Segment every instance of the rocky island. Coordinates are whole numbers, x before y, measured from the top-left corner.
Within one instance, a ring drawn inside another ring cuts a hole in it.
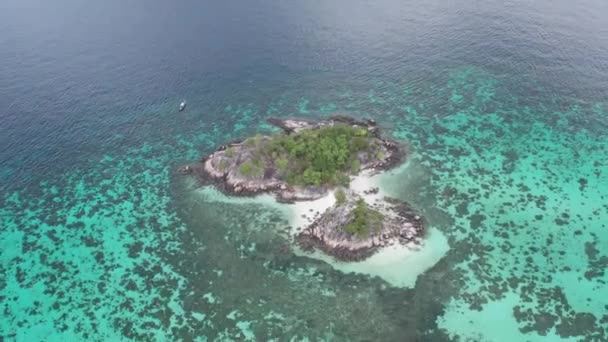
[[[332,116],[329,120],[317,121],[272,118],[267,121],[284,131],[270,136],[259,135],[224,145],[198,163],[181,167],[180,172],[194,176],[204,184],[212,184],[225,193],[242,196],[248,196],[264,193],[274,194],[278,201],[293,203],[316,200],[333,195],[335,199],[330,207],[317,214],[308,226],[300,227],[294,238],[297,243],[306,250],[317,248],[338,259],[351,261],[364,259],[383,247],[398,244],[417,243],[424,232],[423,218],[407,203],[381,195],[378,188],[355,189],[349,186],[353,178],[371,175],[394,167],[404,161],[406,154],[402,145],[383,136],[373,120],[359,120],[345,116]]]

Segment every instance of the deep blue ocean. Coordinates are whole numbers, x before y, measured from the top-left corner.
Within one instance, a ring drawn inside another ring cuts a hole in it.
[[[245,1],[149,1],[2,0],[0,12],[0,341],[608,341],[608,24],[608,2],[600,0],[565,1],[367,1],[361,0]],[[237,201],[203,188],[177,172],[178,167],[201,159],[226,141],[270,130],[265,120],[271,116],[324,118],[336,113],[375,118],[393,137],[408,144],[412,156],[387,187],[423,212],[440,243],[430,237],[426,248],[434,260],[416,274],[409,263],[391,273],[413,281],[399,283],[372,272],[347,272],[338,265],[294,252],[285,230],[291,220],[280,205],[263,200]],[[177,110],[182,99],[189,103],[184,113]]]

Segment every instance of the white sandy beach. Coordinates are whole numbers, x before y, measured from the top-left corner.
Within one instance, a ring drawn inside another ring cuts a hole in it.
[[[304,201],[289,205],[291,209],[291,224],[294,229],[294,232],[298,231],[298,228],[304,228],[312,222],[316,213],[321,214],[336,203],[334,192],[332,191],[327,195],[315,201]],[[372,176],[370,177],[368,172],[363,172],[362,174],[352,178],[350,185],[350,189],[359,193],[367,203],[371,205],[378,199],[382,199],[385,195],[382,190],[375,194],[364,194],[364,191],[377,187],[377,176]]]
[[[411,245],[407,246],[397,245],[384,248],[369,258],[359,262],[347,262],[339,261],[319,251],[308,253],[294,246],[295,254],[306,256],[325,261],[337,270],[346,273],[357,273],[380,277],[391,285],[397,287],[414,287],[417,277],[438,262],[449,249],[447,238],[437,229],[429,227],[426,236],[421,245]],[[387,195],[382,185],[391,182],[391,178],[399,177],[402,172],[407,172],[407,163],[401,167],[388,174],[381,174],[370,176],[368,172],[364,172],[351,180],[350,188],[359,193],[368,204],[372,204]],[[322,213],[336,202],[333,193],[321,199],[311,202],[301,202],[291,205],[292,215],[291,225],[295,227],[304,226],[310,223],[315,211]],[[364,191],[378,186],[379,190],[376,194],[364,194]],[[311,207],[314,212],[310,212]]]
[[[397,245],[384,248],[369,258],[359,262],[345,262],[336,260],[332,257],[318,251],[312,253],[304,252],[296,246],[293,247],[296,254],[325,261],[337,270],[346,273],[357,273],[380,277],[392,286],[399,287],[413,287],[418,276],[437,263],[449,249],[446,237],[437,229],[429,226],[426,236],[421,245],[411,245],[407,246]],[[257,203],[274,207],[288,215],[293,236],[314,221],[315,214],[321,214],[336,203],[333,192],[317,200],[297,202],[293,204],[285,204],[279,203],[270,195],[265,194],[254,197],[239,197],[227,196],[212,187],[206,187],[201,190],[205,195],[206,200],[230,203]],[[370,176],[366,171],[352,179],[350,188],[360,194],[368,204],[372,204],[378,199],[382,198],[387,194],[382,184],[389,184],[397,181],[401,174],[407,171],[407,164],[389,173]],[[380,190],[374,194],[364,194],[363,191],[368,190],[377,186]]]
[[[297,254],[303,255],[325,261],[335,269],[345,273],[357,273],[380,277],[392,286],[410,288],[414,287],[418,276],[437,263],[449,249],[446,237],[441,232],[434,228],[430,228],[421,246],[407,246],[395,245],[384,248],[369,258],[359,262],[347,262],[339,261],[321,252],[307,253],[297,250]]]
[[[295,234],[305,228],[313,222],[316,214],[317,213],[321,214],[334,205],[336,201],[332,191],[331,193],[319,199],[312,201],[303,201],[292,204],[286,204],[289,211],[290,219],[290,224],[293,228],[292,232]]]

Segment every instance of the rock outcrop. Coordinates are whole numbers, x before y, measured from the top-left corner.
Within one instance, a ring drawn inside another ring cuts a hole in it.
[[[381,248],[398,244],[418,243],[424,233],[424,224],[423,219],[409,204],[395,199],[385,198],[378,198],[372,203],[367,204],[382,215],[382,219],[378,226],[370,229],[369,233],[362,236],[349,232],[344,228],[354,220],[353,212],[357,202],[361,197],[357,193],[350,191],[347,195],[346,203],[336,204],[320,215],[315,221],[296,236],[296,242],[306,250],[317,248],[339,260],[348,261],[355,261],[367,258],[376,252]]]
[[[371,188],[359,193],[347,189],[343,194],[344,199],[316,217],[314,221],[295,236],[296,242],[306,250],[317,248],[341,260],[360,260],[370,256],[381,248],[397,244],[417,243],[424,232],[423,218],[413,210],[409,204],[392,199],[384,198],[378,195],[379,188]],[[328,185],[312,186],[300,186],[290,185],[278,169],[278,163],[272,158],[262,158],[256,146],[267,146],[271,137],[265,136],[257,136],[244,141],[234,141],[222,146],[198,163],[181,167],[178,172],[195,176],[204,184],[212,184],[228,194],[246,196],[262,193],[273,193],[279,201],[288,202],[315,200],[327,195],[332,188]],[[383,137],[375,121],[370,119],[362,121],[345,116],[334,116],[327,120],[315,122],[307,120],[271,118],[267,121],[281,129],[288,135],[340,124],[362,129],[374,148],[361,150],[352,157],[360,165],[359,172],[365,170],[371,174],[389,169],[403,162],[405,155],[405,149],[401,144]],[[359,224],[359,228],[365,228],[363,232],[353,230],[353,226],[361,212],[363,202],[376,219],[371,227]],[[243,169],[244,163],[249,163],[246,175]],[[257,159],[258,163],[250,163]]]
[[[251,176],[244,176],[239,170],[239,165],[248,160],[252,159],[252,149],[243,141],[235,141],[223,146],[202,160],[202,164],[190,165],[181,168],[180,172],[194,175],[205,184],[213,184],[226,193],[234,195],[253,195],[261,193],[273,193],[280,202],[288,202],[314,200],[322,197],[327,194],[328,187],[322,186],[291,186],[284,180],[280,178],[276,169],[272,167],[266,168],[259,175]],[[372,170],[376,172],[392,168],[402,162],[405,157],[405,150],[403,146],[394,141],[382,137],[378,128],[373,120],[360,121],[346,116],[334,116],[328,120],[315,122],[307,120],[270,118],[268,122],[282,129],[287,134],[295,133],[309,129],[317,129],[341,123],[364,128],[368,130],[377,141],[380,151],[373,156],[368,153],[361,153],[356,157],[360,160],[361,170]],[[267,140],[272,138],[260,135],[257,139]]]

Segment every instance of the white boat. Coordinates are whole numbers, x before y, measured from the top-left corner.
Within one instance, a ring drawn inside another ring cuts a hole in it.
[[[184,110],[186,106],[186,102],[184,101],[182,101],[179,106],[179,110],[180,112]]]

